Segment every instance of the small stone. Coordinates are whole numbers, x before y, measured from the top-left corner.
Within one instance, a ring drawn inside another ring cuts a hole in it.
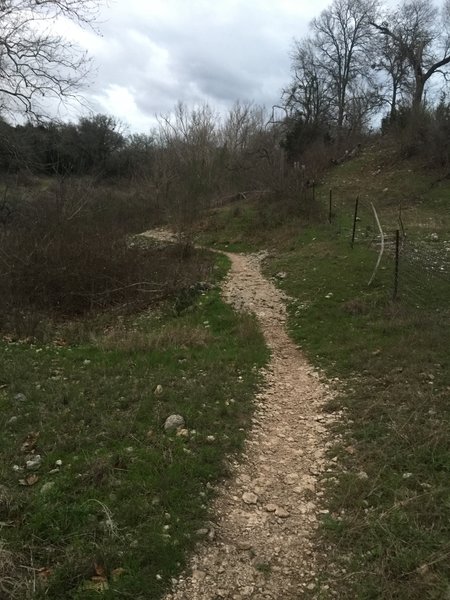
[[[42,463],[42,459],[40,455],[38,454],[26,461],[26,468],[29,470],[34,470],[39,469]]]
[[[175,415],[170,415],[166,420],[164,426],[165,431],[169,431],[184,428],[185,424],[185,422],[184,418],[180,415],[174,414]]]
[[[207,441],[210,442],[214,442],[216,438],[212,435],[208,435],[206,438]]]
[[[189,430],[185,428],[181,428],[183,429],[178,429],[177,434],[175,434],[179,437],[183,437],[188,438],[189,436]]]
[[[242,541],[237,543],[237,548],[240,550],[244,551],[249,550],[252,548],[252,544],[248,541]]]
[[[154,391],[154,395],[158,396],[162,395],[163,391],[163,389],[162,385],[158,384],[155,389]]]
[[[18,393],[14,396],[14,400],[17,402],[24,402],[27,400],[26,396],[22,393]]]
[[[290,515],[290,513],[283,508],[279,507],[278,506],[275,512],[275,515],[280,518],[288,518]]]
[[[258,501],[258,496],[255,494],[251,492],[245,492],[242,497],[243,502],[249,505],[256,505]]]
[[[297,473],[291,473],[287,475],[285,480],[288,485],[292,485],[296,483],[297,482],[299,477]]]
[[[16,423],[18,421],[18,417],[16,416],[12,416],[7,422],[8,425],[12,425]]]
[[[369,479],[369,477],[367,473],[363,471],[361,471],[357,474],[357,478],[361,480],[365,480]]]
[[[202,581],[205,579],[206,575],[206,573],[200,570],[193,570],[192,576],[194,580],[201,581]]]
[[[55,464],[57,467],[61,467],[63,463],[62,464],[62,460],[59,459],[55,461]]]
[[[197,536],[202,537],[204,537],[208,535],[209,531],[207,528],[202,528],[200,529],[199,529],[195,532]]]
[[[277,510],[277,506],[274,504],[268,504],[265,506],[265,510],[268,512],[275,512]]]
[[[45,494],[47,493],[55,486],[55,482],[49,481],[51,482],[47,482],[42,486],[40,490],[41,494]]]

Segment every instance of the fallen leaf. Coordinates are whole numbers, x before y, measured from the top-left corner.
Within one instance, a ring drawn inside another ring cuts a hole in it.
[[[21,451],[24,452],[30,452],[35,449],[40,433],[41,432],[30,432],[27,436],[24,442],[21,447]]]
[[[94,568],[96,576],[100,578],[106,578],[106,570],[104,566],[96,562],[94,562]]]
[[[47,579],[52,575],[53,571],[50,567],[43,567],[39,569],[38,569],[37,573],[39,577],[43,579]]]
[[[28,476],[24,479],[19,479],[19,484],[23,486],[32,486],[36,484],[39,480],[39,476],[38,476],[34,474]]]

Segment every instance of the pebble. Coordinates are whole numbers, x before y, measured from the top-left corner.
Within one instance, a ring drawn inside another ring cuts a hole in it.
[[[169,416],[166,420],[164,424],[164,427],[165,431],[170,431],[178,429],[181,429],[185,427],[185,421],[184,419],[181,415],[175,414]]]
[[[251,492],[246,492],[242,495],[242,499],[245,504],[250,505],[256,505],[258,501],[258,496],[255,494]]]
[[[284,519],[289,517],[290,515],[290,513],[286,510],[284,508],[278,507],[277,508],[275,512],[275,516],[279,517]]]
[[[197,536],[202,537],[204,537],[208,535],[209,531],[207,528],[202,528],[200,529],[199,529],[195,532]]]
[[[42,460],[41,455],[38,454],[26,461],[26,468],[29,470],[35,470],[39,469],[42,463]]]

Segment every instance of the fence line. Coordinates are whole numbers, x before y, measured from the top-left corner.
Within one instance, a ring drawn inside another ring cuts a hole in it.
[[[351,248],[363,244],[376,250],[378,254],[369,284],[374,282],[381,264],[392,270],[391,286],[387,289],[387,295],[396,301],[408,304],[413,307],[445,311],[450,309],[450,231],[447,238],[443,240],[435,233],[421,235],[415,231],[411,238],[403,219],[404,207],[400,204],[397,218],[390,223],[382,222],[374,205],[358,196],[355,200],[354,208],[338,209],[334,189],[329,189],[329,200],[328,223],[337,227],[338,233],[348,239]],[[373,269],[370,264],[367,269]]]

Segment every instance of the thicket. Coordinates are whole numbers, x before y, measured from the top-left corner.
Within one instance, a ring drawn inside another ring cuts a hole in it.
[[[87,180],[70,180],[51,182],[46,189],[40,191],[34,186],[4,192],[4,203],[10,203],[7,215],[0,227],[0,328],[24,337],[33,336],[39,328],[40,319],[76,317],[92,312],[114,309],[126,312],[145,308],[166,298],[177,297],[199,281],[209,279],[212,261],[200,252],[185,256],[176,245],[161,249],[150,245],[134,235],[159,222],[161,217],[157,207],[136,191],[113,189],[109,186],[94,185]]]

